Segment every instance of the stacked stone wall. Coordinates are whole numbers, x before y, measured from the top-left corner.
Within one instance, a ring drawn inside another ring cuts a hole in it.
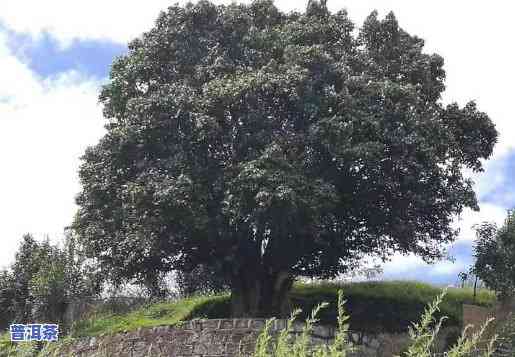
[[[265,319],[212,319],[210,320],[196,320],[185,322],[178,326],[163,326],[151,328],[141,328],[135,331],[81,339],[60,346],[59,351],[51,355],[57,357],[190,357],[246,357],[252,355],[257,337],[265,325]],[[356,351],[349,357],[391,357],[399,353],[406,345],[409,340],[407,333],[391,334],[387,333],[371,334],[356,332],[349,332],[349,338],[356,346]],[[335,329],[329,326],[315,326],[310,337],[313,345],[331,343],[334,337]],[[271,327],[270,333],[275,334],[286,327],[286,320],[276,320]],[[295,324],[292,333],[299,334],[302,330],[303,324]],[[444,339],[446,331],[441,331]]]

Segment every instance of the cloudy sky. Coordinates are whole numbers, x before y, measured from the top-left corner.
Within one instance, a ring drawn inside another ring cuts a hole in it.
[[[110,0],[69,1],[59,0],[34,1],[28,0],[1,0],[0,6],[0,268],[12,262],[16,248],[23,233],[30,232],[40,239],[46,236],[60,241],[64,227],[70,223],[75,209],[74,198],[79,190],[77,175],[80,157],[86,147],[95,143],[103,134],[103,120],[97,100],[99,86],[107,80],[110,64],[114,57],[125,52],[127,42],[150,28],[159,11],[175,2],[162,0],[132,1]],[[425,39],[427,53],[437,52],[446,59],[447,87],[443,102],[456,101],[462,105],[474,98],[481,110],[488,112],[502,135],[493,157],[486,165],[486,172],[474,177],[482,212],[465,212],[457,222],[463,232],[452,249],[456,261],[427,266],[415,257],[396,257],[385,266],[385,277],[417,279],[441,283],[454,283],[457,273],[470,266],[473,237],[472,225],[487,220],[501,223],[507,209],[515,206],[515,186],[511,180],[515,175],[515,122],[512,117],[512,109],[515,78],[515,51],[512,27],[514,6],[508,1],[491,2],[481,1],[339,0],[328,0],[331,11],[346,8],[351,18],[359,25],[374,8],[383,16],[392,9],[404,29]],[[284,10],[303,10],[305,1],[295,0],[277,0],[275,5]]]

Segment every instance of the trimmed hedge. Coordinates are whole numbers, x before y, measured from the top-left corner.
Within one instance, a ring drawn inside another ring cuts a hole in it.
[[[293,305],[299,307],[304,311],[311,311],[314,306],[323,301],[329,302],[329,307],[321,312],[319,317],[322,323],[336,324],[337,308],[337,293],[339,289],[343,290],[346,301],[346,309],[350,316],[350,328],[355,330],[373,332],[399,332],[406,331],[413,321],[418,321],[428,303],[432,302],[441,293],[442,289],[425,283],[404,281],[391,281],[387,282],[331,283],[307,284],[297,284],[292,291],[292,299]],[[472,289],[449,288],[440,309],[438,316],[448,316],[444,326],[453,326],[462,327],[462,303],[490,306],[495,303],[495,294],[487,290],[480,290],[474,303]]]

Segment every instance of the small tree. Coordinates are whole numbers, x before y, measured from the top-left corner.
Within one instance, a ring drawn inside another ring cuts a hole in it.
[[[504,300],[515,296],[515,211],[510,211],[502,227],[498,227],[493,223],[484,223],[476,227],[476,232],[477,238],[475,248],[475,256],[476,260],[473,271],[485,284],[489,288],[497,292],[500,298]]]
[[[78,299],[90,298],[97,295],[100,290],[100,280],[95,268],[87,264],[74,239],[70,234],[66,235],[64,249],[48,240],[41,242],[36,241],[30,234],[26,234],[23,238],[14,261],[9,270],[0,273],[0,327],[12,322],[23,323],[42,321],[63,322],[66,309],[71,302]]]
[[[458,277],[461,283],[461,288],[464,288],[465,286],[465,284],[469,278],[469,274],[466,272],[460,272],[458,275]]]

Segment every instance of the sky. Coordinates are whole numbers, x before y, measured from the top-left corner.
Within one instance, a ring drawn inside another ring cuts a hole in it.
[[[100,86],[108,80],[109,68],[114,58],[125,53],[127,42],[150,29],[159,12],[176,2],[162,0],[132,1],[112,0],[108,1],[92,0],[82,2],[58,0],[35,1],[27,0],[1,0],[0,8],[0,268],[10,264],[23,234],[29,232],[39,239],[61,240],[64,228],[69,225],[76,210],[75,197],[80,189],[77,174],[81,155],[87,147],[96,143],[104,133],[102,113],[97,99]],[[459,238],[450,250],[455,259],[428,266],[415,256],[394,256],[384,267],[384,279],[415,279],[441,284],[456,284],[458,272],[468,269],[472,261],[474,232],[472,226],[485,220],[502,224],[507,209],[515,207],[515,185],[511,183],[515,175],[515,120],[511,119],[515,79],[515,50],[512,27],[514,5],[508,1],[489,2],[483,1],[341,0],[328,0],[328,7],[333,11],[345,8],[358,27],[372,10],[377,9],[382,18],[390,11],[394,12],[402,28],[426,41],[425,52],[444,56],[447,79],[443,102],[457,102],[461,105],[475,99],[480,110],[489,114],[500,133],[500,139],[492,157],[485,165],[485,173],[472,175],[480,205],[480,212],[465,211],[455,222],[461,231]],[[285,11],[304,10],[306,1],[294,0],[275,0],[276,6]],[[226,1],[213,1],[217,3],[230,3]]]

